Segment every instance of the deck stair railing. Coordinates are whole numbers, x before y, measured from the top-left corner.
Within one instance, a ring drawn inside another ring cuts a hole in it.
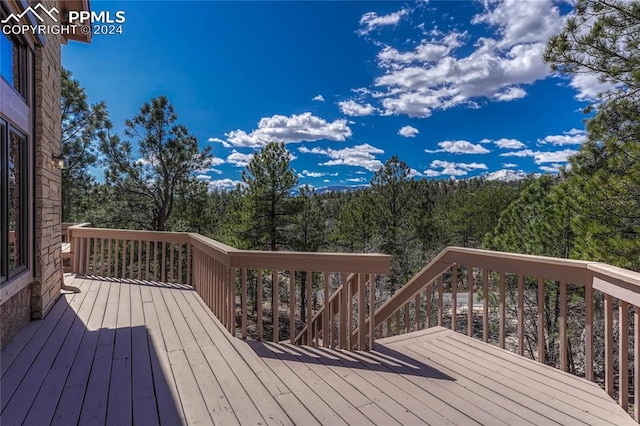
[[[220,321],[231,333],[245,338],[268,339],[276,342],[287,340],[296,343],[350,349],[367,349],[373,346],[374,333],[362,331],[355,339],[351,337],[360,324],[364,324],[375,311],[375,287],[378,275],[389,274],[390,256],[379,254],[305,253],[300,252],[239,250],[198,234],[105,229],[71,226],[68,230],[73,253],[73,272],[90,276],[192,286]],[[327,300],[334,314],[330,316],[322,308]],[[345,284],[352,291],[350,299],[341,290]]]
[[[639,422],[640,386],[640,273],[600,263],[472,249],[449,247],[442,252],[375,312],[376,338],[406,333],[434,326],[444,326],[529,357],[596,382]]]

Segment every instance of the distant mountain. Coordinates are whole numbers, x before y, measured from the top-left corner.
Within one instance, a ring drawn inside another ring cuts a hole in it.
[[[521,180],[526,178],[530,175],[522,171],[516,171],[508,169],[503,169],[488,174],[483,177],[489,181],[497,181],[508,182]]]
[[[366,185],[339,185],[316,188],[316,193],[321,194],[329,192],[346,192],[358,190],[363,189],[369,187],[367,183]]]

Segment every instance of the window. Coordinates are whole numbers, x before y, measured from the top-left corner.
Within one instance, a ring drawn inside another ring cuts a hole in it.
[[[0,252],[0,283],[8,280],[26,270],[28,266],[29,240],[28,225],[29,217],[28,213],[29,176],[29,166],[27,161],[28,151],[28,138],[5,122],[0,121],[0,139],[2,143],[0,158],[0,166],[2,186],[2,194],[0,194],[0,208],[1,222],[0,237],[2,241]]]
[[[27,69],[27,49],[17,40],[3,33],[0,37],[0,73],[3,79],[21,95],[25,99],[27,99],[27,86],[26,81]]]

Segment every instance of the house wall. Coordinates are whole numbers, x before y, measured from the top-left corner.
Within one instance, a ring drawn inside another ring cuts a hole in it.
[[[25,287],[0,306],[0,348],[2,348],[14,338],[18,331],[22,329],[29,321],[31,316],[30,302],[31,298],[31,291],[30,287]]]
[[[61,40],[59,35],[48,35],[44,46],[36,48],[35,59],[35,170],[35,272],[31,295],[31,319],[43,318],[60,295],[60,289],[63,279],[61,251],[61,171],[53,164],[52,157],[61,154],[61,115],[60,108],[61,86]],[[48,8],[56,5],[56,1],[49,0],[42,2]]]
[[[30,320],[43,318],[53,305],[59,296],[63,278],[61,252],[61,170],[54,166],[52,157],[61,153],[61,115],[60,108],[61,86],[61,35],[45,35],[45,45],[35,47],[34,74],[34,91],[33,112],[35,117],[31,135],[34,172],[32,176],[34,182],[33,199],[33,224],[34,240],[32,244],[34,255],[30,267],[33,272],[33,282],[28,286],[21,289],[0,304],[0,349],[4,348]],[[49,0],[39,1],[48,9],[54,6],[60,8],[60,2]]]

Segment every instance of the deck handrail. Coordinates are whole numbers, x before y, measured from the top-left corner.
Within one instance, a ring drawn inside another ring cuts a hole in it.
[[[252,335],[261,341],[271,325],[271,340],[278,341],[288,338],[293,341],[301,328],[305,330],[304,343],[346,348],[346,341],[354,348],[354,341],[345,337],[375,311],[375,276],[389,273],[391,257],[383,254],[332,253],[244,250],[235,248],[196,233],[163,232],[93,228],[82,226],[69,226],[77,253],[74,259],[73,272],[87,275],[106,276],[112,278],[158,281],[191,285],[200,295],[220,321],[232,334],[236,334],[236,322],[239,327],[238,334],[245,338]],[[340,312],[330,318],[323,310],[324,303],[337,295],[347,276],[367,275],[357,289],[365,296],[360,297],[357,292],[351,295],[351,299],[343,298]],[[289,306],[289,330],[280,330],[281,292]],[[374,335],[359,336],[355,346],[361,349],[372,348]],[[264,319],[264,299],[270,295],[271,318]],[[307,327],[320,314],[324,327],[315,326]],[[253,297],[255,316],[251,314],[247,299]],[[313,302],[319,292],[323,295],[322,305]],[[338,327],[342,337],[326,331]],[[298,309],[297,300],[305,304]],[[335,337],[335,343],[329,341]]]
[[[470,336],[494,342],[504,349],[516,349],[520,355],[525,355],[525,340],[530,342],[529,355],[535,359],[565,371],[570,371],[568,358],[572,351],[584,348],[584,365],[581,370],[574,365],[571,372],[600,383],[611,397],[616,397],[623,409],[629,410],[629,390],[633,390],[635,421],[640,419],[640,350],[640,273],[602,263],[456,247],[447,247],[376,311],[374,318],[377,337],[396,335],[437,325],[444,326],[447,321],[452,330],[464,332]],[[573,310],[581,308],[571,298],[581,297],[584,311],[573,317],[579,316],[585,320],[581,325],[569,324],[569,303],[574,303]],[[515,335],[517,343],[512,341],[507,345],[507,326],[511,327],[514,322],[517,328]],[[545,307],[550,303],[550,292],[558,298],[552,307],[558,314],[554,319]],[[549,333],[557,331],[558,348],[548,347]],[[457,297],[462,292],[466,293],[467,307],[458,304]],[[509,303],[515,304],[515,317],[506,315]],[[444,307],[444,291],[451,299],[450,307]],[[474,302],[476,297],[483,303],[479,310]],[[601,352],[595,348],[596,338],[602,345]],[[508,289],[514,300],[508,300],[505,294]],[[634,322],[628,321],[632,307]],[[629,373],[631,363],[635,372],[632,377]],[[525,327],[533,328],[525,337]],[[458,315],[458,307],[467,314]],[[555,359],[547,359],[552,351]],[[635,343],[630,343],[631,334]],[[613,315],[617,305],[617,316]]]

